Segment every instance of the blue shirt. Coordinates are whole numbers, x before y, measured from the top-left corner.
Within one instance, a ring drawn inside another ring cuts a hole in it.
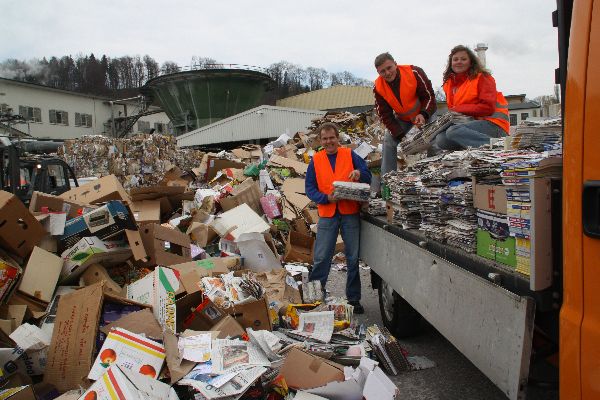
[[[305,182],[305,191],[310,200],[318,204],[329,204],[327,194],[319,192],[316,176],[314,165],[314,161],[311,159],[307,170]],[[360,171],[360,177],[359,181],[362,183],[371,183],[371,173],[368,168],[366,162],[357,154],[353,150],[351,152],[353,168]],[[333,154],[327,154],[330,163],[333,171],[335,171],[337,153]]]

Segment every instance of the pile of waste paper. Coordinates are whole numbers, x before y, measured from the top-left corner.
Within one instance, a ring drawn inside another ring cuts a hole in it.
[[[59,154],[73,169],[77,178],[100,177],[112,174],[116,176],[125,188],[156,185],[164,178],[164,174],[175,166],[185,171],[189,171],[197,166],[204,153],[197,150],[183,149],[177,148],[175,137],[169,135],[151,134],[138,134],[128,138],[111,138],[100,135],[91,135],[76,139],[70,139],[65,141],[63,146],[59,148]]]
[[[14,399],[299,399],[395,399],[399,391],[387,376],[424,367],[410,358],[386,328],[361,324],[344,298],[325,298],[319,281],[309,282],[318,212],[306,195],[304,178],[310,157],[319,148],[318,135],[310,131],[282,136],[262,148],[254,144],[213,154],[175,149],[172,138],[143,135],[128,139],[89,137],[67,142],[61,155],[82,174],[99,178],[58,196],[34,192],[28,209],[11,193],[0,192],[0,262],[3,272],[0,282],[0,364],[1,398]],[[341,123],[344,143],[359,150],[372,168],[379,167],[381,136],[363,122],[366,118],[330,113],[323,118]],[[349,188],[349,194],[365,198],[365,187]],[[373,201],[372,208],[385,213],[385,202]],[[336,253],[344,250],[341,236],[336,243]]]

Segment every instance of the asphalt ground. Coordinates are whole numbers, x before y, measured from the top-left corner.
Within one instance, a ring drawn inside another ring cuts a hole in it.
[[[422,334],[412,338],[399,340],[401,346],[405,348],[411,356],[424,356],[436,363],[436,367],[424,370],[405,372],[390,377],[399,389],[399,399],[432,400],[459,400],[475,399],[496,400],[503,400],[507,399],[506,395],[499,389],[431,325],[427,325]],[[370,325],[375,323],[383,327],[378,300],[378,292],[371,287],[369,270],[361,269],[362,295],[361,303],[365,309],[365,314],[357,315],[358,321]],[[327,286],[330,295],[337,297],[343,297],[345,291],[346,271],[337,271],[332,268]],[[548,400],[559,399],[556,390],[552,389],[528,386],[527,399],[541,399]],[[554,372],[541,371],[542,378],[555,379]]]

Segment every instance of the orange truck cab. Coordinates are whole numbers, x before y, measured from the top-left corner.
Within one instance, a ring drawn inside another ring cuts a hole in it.
[[[560,370],[560,399],[600,400],[600,156],[598,152],[600,141],[600,1],[588,0],[576,0],[567,2],[559,2],[559,12],[555,19],[559,27],[560,67],[558,71],[562,81],[564,105],[563,234],[563,298],[560,316],[559,366]]]

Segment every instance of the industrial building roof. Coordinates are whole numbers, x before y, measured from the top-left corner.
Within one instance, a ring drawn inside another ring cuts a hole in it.
[[[177,137],[178,145],[182,147],[197,146],[203,146],[221,143],[244,141],[275,138],[284,133],[293,134],[299,131],[305,131],[311,124],[312,119],[325,115],[324,111],[280,107],[263,105],[181,135]]]
[[[361,106],[374,105],[374,101],[373,88],[365,86],[352,86],[339,85],[318,90],[278,100],[276,104],[282,107],[293,107],[302,109],[321,110],[329,110],[347,108]]]
[[[540,104],[536,102],[532,101],[526,101],[528,102],[518,103],[509,103],[509,110],[529,109],[536,108],[540,108]]]

